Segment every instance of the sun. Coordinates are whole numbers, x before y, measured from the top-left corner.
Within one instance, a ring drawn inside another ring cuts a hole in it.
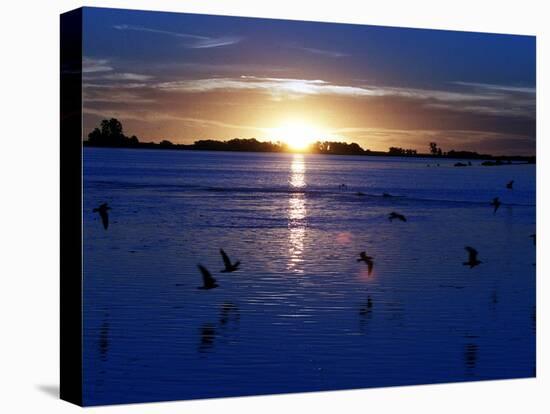
[[[298,152],[307,150],[312,143],[322,138],[322,133],[321,129],[304,121],[293,120],[291,121],[287,121],[283,123],[278,127],[272,130],[275,138],[287,144],[290,149]]]

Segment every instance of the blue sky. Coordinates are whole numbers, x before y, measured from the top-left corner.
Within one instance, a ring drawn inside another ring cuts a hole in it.
[[[127,134],[135,134],[143,141],[168,139],[174,142],[189,143],[203,138],[226,139],[234,137],[283,140],[280,126],[290,123],[305,125],[321,139],[346,140],[374,150],[386,150],[390,146],[399,146],[426,151],[428,142],[435,140],[446,150],[461,149],[495,153],[535,154],[535,37],[526,36],[445,31],[173,13],[86,8],[84,15],[84,98],[85,132],[91,130],[102,118],[115,116],[122,121]]]

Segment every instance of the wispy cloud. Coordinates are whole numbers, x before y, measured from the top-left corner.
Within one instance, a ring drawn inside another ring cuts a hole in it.
[[[139,104],[147,104],[156,103],[155,99],[140,96],[138,94],[125,91],[107,91],[103,89],[92,91],[88,89],[84,89],[83,100],[86,104],[93,103],[116,104],[134,105]]]
[[[336,84],[320,79],[306,79],[242,76],[238,77],[209,78],[156,83],[153,87],[162,90],[189,93],[201,93],[217,91],[256,91],[269,94],[275,101],[285,98],[295,99],[308,96],[321,95],[330,95],[363,98],[385,97],[419,101],[420,104],[427,108],[477,113],[489,115],[504,116],[535,117],[534,109],[535,101],[529,88],[526,93],[522,88],[499,86],[494,85],[490,87],[482,84],[455,83],[461,90],[427,89],[373,85],[348,85]]]
[[[339,58],[348,56],[350,55],[342,52],[331,50],[323,49],[308,47],[301,47],[297,46],[294,48],[311,54],[324,56],[326,57],[335,58]]]
[[[82,64],[83,64],[82,69],[83,73],[88,73],[107,72],[112,71],[114,67],[112,67],[107,59],[97,59],[88,57],[84,57]]]
[[[224,36],[214,37],[180,32],[176,32],[139,26],[123,24],[113,26],[114,29],[125,31],[133,31],[146,32],[179,38],[184,40],[184,46],[193,49],[199,49],[212,48],[231,45],[238,43],[242,40],[242,37],[236,36]]]
[[[101,79],[95,79],[95,82],[86,82],[82,84],[85,89],[104,89],[110,91],[115,91],[121,89],[133,89],[146,88],[150,86],[148,83],[138,82],[130,82],[108,83],[100,83],[96,81],[101,81]]]
[[[134,81],[146,81],[154,78],[153,77],[153,76],[141,74],[131,73],[115,73],[107,75],[106,75],[101,78],[109,80]]]
[[[299,95],[337,95],[366,97],[389,96],[398,96],[406,98],[429,99],[434,99],[446,101],[461,101],[485,99],[493,99],[486,95],[447,91],[418,89],[401,87],[388,87],[372,85],[363,85],[359,86],[334,84],[325,80],[315,79],[303,79],[244,76],[236,78],[213,78],[165,82],[160,83],[156,86],[161,89],[189,92],[207,92],[219,90],[257,90],[264,91],[278,96],[282,94]]]
[[[153,80],[154,76],[129,72],[118,71],[109,59],[104,58],[100,59],[88,57],[83,58],[84,87],[103,88],[133,88],[146,86],[145,82]],[[116,81],[119,83],[114,83],[109,81]]]
[[[529,94],[536,94],[536,88],[534,87],[517,86],[511,85],[503,85],[482,83],[468,82],[463,82],[457,81],[453,84],[487,90],[507,92],[515,92]]]

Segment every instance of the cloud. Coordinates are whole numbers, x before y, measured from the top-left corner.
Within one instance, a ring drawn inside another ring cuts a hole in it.
[[[108,59],[96,59],[88,57],[84,57],[82,63],[82,73],[86,73],[108,72],[113,70],[112,66],[110,66]]]
[[[307,47],[298,47],[297,45],[296,49],[312,54],[319,55],[332,58],[339,58],[349,56],[349,54],[331,50],[322,49]]]
[[[529,94],[536,94],[536,87],[530,87],[507,85],[502,85],[482,83],[468,82],[463,82],[457,81],[453,84],[464,86],[495,91],[510,92],[515,92]]]
[[[176,32],[138,26],[123,24],[113,26],[114,29],[124,31],[134,31],[145,32],[164,35],[184,39],[184,46],[193,49],[201,49],[212,48],[231,45],[238,43],[243,39],[237,36],[227,36],[213,37],[200,35],[196,35],[182,32]]]
[[[226,73],[239,74],[248,72],[259,73],[282,73],[287,72],[291,69],[287,67],[263,64],[247,63],[225,63],[189,62],[183,62],[179,63],[164,63],[152,66],[159,69],[178,69],[190,72],[202,72],[202,74],[207,73]]]
[[[283,93],[303,95],[334,95],[375,97],[380,96],[398,96],[407,98],[428,99],[434,99],[446,101],[459,101],[491,99],[485,95],[475,94],[468,94],[457,92],[408,88],[387,87],[370,85],[364,86],[339,85],[318,79],[303,79],[244,76],[237,78],[212,78],[178,81],[162,82],[156,86],[161,89],[188,92],[206,92],[222,90],[261,90],[277,95]]]
[[[251,76],[242,76],[238,78],[214,78],[160,83],[157,88],[168,90],[177,90],[187,92],[206,92],[224,90],[254,90],[268,93],[277,101],[284,97],[293,98],[315,95],[329,95],[355,97],[375,98],[379,97],[394,98],[417,101],[426,108],[473,113],[496,116],[507,116],[535,118],[535,100],[532,88],[521,88],[498,85],[473,84],[469,83],[455,83],[461,90],[422,89],[418,88],[380,86],[376,85],[343,85],[335,84],[319,79],[315,80],[284,78],[266,78]]]
[[[94,103],[117,104],[121,103],[126,105],[131,104],[147,104],[156,103],[155,99],[140,96],[137,94],[125,91],[114,91],[102,89],[91,91],[87,89],[84,89],[83,97],[83,101],[85,104]]]
[[[137,82],[115,83],[117,84],[111,83],[99,83],[87,82],[82,85],[85,89],[96,88],[109,90],[113,91],[119,89],[131,89],[146,88],[151,85],[141,82]],[[99,80],[99,81],[102,79],[95,79],[96,81]]]
[[[106,75],[102,77],[103,79],[112,80],[119,80],[126,81],[124,80],[133,81],[146,81],[154,78],[153,77],[153,76],[141,74],[129,73],[114,73],[112,74]]]

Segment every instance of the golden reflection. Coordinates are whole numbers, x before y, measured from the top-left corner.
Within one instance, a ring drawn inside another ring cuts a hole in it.
[[[305,177],[305,167],[304,158],[302,154],[295,154],[291,166],[291,172],[289,180],[290,185],[292,189],[298,189],[302,188],[306,186]]]
[[[307,221],[307,214],[305,194],[302,192],[291,192],[289,199],[288,217],[289,239],[289,256],[288,269],[297,273],[304,273],[300,265],[303,261],[304,247],[304,241],[306,233]],[[289,182],[291,189],[301,189],[306,186],[304,157],[300,154],[295,154],[291,166]]]

